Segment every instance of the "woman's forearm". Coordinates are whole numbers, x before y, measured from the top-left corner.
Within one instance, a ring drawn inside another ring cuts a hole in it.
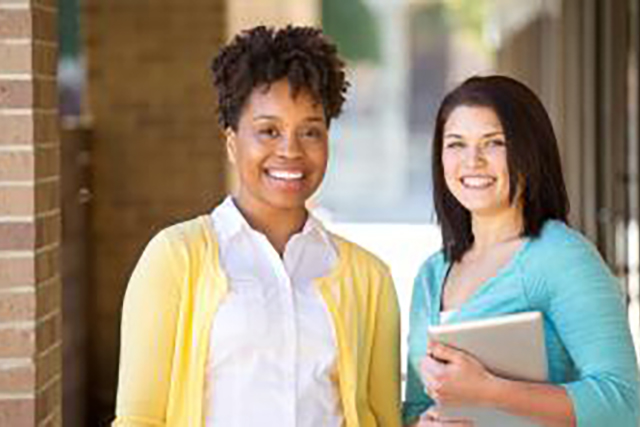
[[[564,388],[555,385],[511,380],[496,377],[486,395],[486,404],[490,406],[512,414],[529,418],[547,427],[575,427],[575,417],[572,402]]]

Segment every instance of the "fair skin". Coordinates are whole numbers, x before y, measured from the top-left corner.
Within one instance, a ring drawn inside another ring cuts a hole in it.
[[[287,80],[280,80],[267,87],[261,86],[254,89],[244,106],[236,129],[227,129],[227,154],[238,176],[239,185],[233,196],[234,202],[253,228],[263,233],[281,256],[289,239],[302,229],[307,218],[306,202],[319,187],[325,174],[328,158],[328,128],[322,105],[315,101],[309,93],[303,90],[293,97]]]
[[[522,244],[523,216],[519,190],[513,203],[509,199],[509,177],[506,140],[501,123],[493,110],[487,107],[459,106],[452,111],[445,124],[442,159],[447,187],[460,203],[471,212],[474,243],[459,262],[454,263],[446,281],[442,304],[444,310],[460,308],[489,279],[508,263]],[[571,401],[564,389],[555,385],[508,380],[493,375],[474,357],[457,349],[431,341],[422,364],[422,377],[429,395],[439,404],[481,406],[494,408],[530,419],[544,426],[563,427],[575,426],[575,418]],[[471,421],[442,418],[433,407],[413,427],[468,427],[474,425]]]

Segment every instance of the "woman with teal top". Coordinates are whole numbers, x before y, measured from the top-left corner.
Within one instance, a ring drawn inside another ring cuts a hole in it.
[[[490,407],[529,419],[534,423],[547,426],[610,427],[637,427],[639,410],[637,361],[627,321],[624,296],[619,283],[589,241],[567,225],[568,202],[556,139],[549,117],[536,95],[523,84],[504,76],[472,77],[446,96],[438,113],[433,144],[433,174],[435,206],[442,232],[443,249],[424,262],[415,280],[410,317],[408,376],[403,419],[406,426],[472,426],[472,421],[447,419],[438,414],[437,404]],[[539,311],[543,314],[549,373],[547,384],[510,380],[492,374],[470,355],[427,339],[427,326],[447,322],[457,322],[525,311]]]

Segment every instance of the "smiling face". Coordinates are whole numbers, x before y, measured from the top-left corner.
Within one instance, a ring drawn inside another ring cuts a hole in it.
[[[462,105],[455,108],[450,114],[444,126],[442,154],[442,161],[446,183],[449,190],[460,203],[474,215],[493,215],[509,209],[518,209],[509,200],[510,189],[506,139],[500,120],[491,108],[486,107]]]
[[[328,157],[328,129],[322,105],[316,102],[310,94],[302,89],[293,99],[288,80],[280,80],[269,85],[255,88],[248,99],[239,119],[237,130],[227,130],[227,149],[229,157],[238,174],[239,186],[235,199],[240,209],[253,215],[262,215],[294,210],[304,210],[306,201],[319,188],[325,173]]]

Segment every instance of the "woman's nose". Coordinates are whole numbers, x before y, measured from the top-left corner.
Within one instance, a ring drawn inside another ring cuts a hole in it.
[[[475,165],[481,164],[485,159],[485,154],[483,148],[479,146],[471,146],[467,151],[465,160],[468,164]]]
[[[285,157],[298,157],[301,153],[301,148],[299,139],[295,133],[285,135],[282,137],[278,146],[278,154]]]

